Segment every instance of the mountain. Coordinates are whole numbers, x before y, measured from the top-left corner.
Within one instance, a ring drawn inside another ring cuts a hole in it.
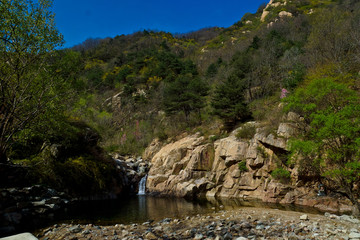
[[[66,91],[68,99],[62,103],[62,115],[51,125],[40,122],[36,133],[24,131],[16,135],[8,156],[25,164],[46,159],[45,146],[48,155],[52,145],[60,145],[64,152],[60,162],[62,166],[71,165],[79,175],[80,169],[99,157],[105,163],[107,153],[126,155],[140,155],[154,139],[168,144],[191,134],[198,133],[210,143],[228,136],[230,132],[247,122],[254,121],[264,127],[262,134],[277,133],[284,116],[293,113],[300,116],[296,123],[300,130],[292,147],[287,149],[286,157],[301,155],[304,166],[313,166],[318,178],[326,179],[326,184],[343,188],[342,194],[349,196],[355,202],[354,190],[359,180],[359,164],[357,159],[359,155],[360,131],[357,127],[359,117],[357,105],[359,92],[360,52],[360,4],[354,0],[272,0],[266,5],[260,6],[256,13],[247,13],[229,28],[212,27],[184,34],[173,34],[160,31],[146,30],[132,34],[103,39],[90,39],[70,49],[59,51],[48,60],[54,64],[53,71],[60,79],[66,79]],[[83,153],[90,149],[84,149],[80,152],[72,151],[73,141],[87,142],[90,135],[98,136],[91,149],[93,154]],[[293,165],[291,161],[283,160],[275,173],[287,177]],[[93,164],[90,170],[97,173],[99,186],[104,182],[99,167]],[[45,124],[50,130],[51,136],[44,136],[43,131]],[[99,134],[87,134],[87,128]],[[53,168],[60,165],[54,164],[48,167]]]

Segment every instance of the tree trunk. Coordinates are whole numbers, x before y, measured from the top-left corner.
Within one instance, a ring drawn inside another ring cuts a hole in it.
[[[355,216],[359,217],[360,215],[360,204],[354,193],[352,192],[351,187],[353,186],[349,186],[347,187],[346,188],[346,192],[349,198],[353,205],[353,209],[352,214]]]

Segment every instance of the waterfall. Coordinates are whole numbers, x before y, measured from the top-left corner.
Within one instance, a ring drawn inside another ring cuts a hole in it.
[[[146,175],[140,180],[139,185],[138,195],[145,195],[146,193],[145,194],[146,189],[146,185],[147,175]]]

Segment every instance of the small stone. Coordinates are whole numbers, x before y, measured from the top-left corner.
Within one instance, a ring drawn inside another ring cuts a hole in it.
[[[247,238],[243,237],[239,237],[234,240],[247,240]]]
[[[148,232],[145,236],[145,239],[154,240],[158,239],[152,232]]]
[[[232,235],[230,233],[226,233],[224,236],[224,240],[232,240]]]
[[[356,232],[352,232],[349,234],[349,238],[352,239],[360,239],[360,233]]]
[[[194,238],[194,239],[198,240],[203,239],[203,235],[201,234],[196,234]]]
[[[83,229],[79,226],[81,225],[77,225],[73,226],[68,229],[70,231],[68,232],[74,233],[78,233]]]
[[[351,216],[345,215],[343,215],[339,217],[341,220],[342,220],[348,221],[355,224],[360,224],[360,220],[355,218]]]
[[[256,230],[263,230],[265,228],[264,225],[260,225],[262,224],[256,226]]]
[[[162,231],[162,229],[163,231],[162,226],[157,226],[153,229],[156,231]]]
[[[302,215],[300,216],[300,220],[309,220],[309,218],[307,214]]]

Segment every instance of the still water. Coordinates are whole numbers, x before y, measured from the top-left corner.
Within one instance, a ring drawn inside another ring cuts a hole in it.
[[[119,200],[93,201],[87,201],[78,203],[71,207],[67,212],[66,217],[62,219],[62,222],[83,223],[89,223],[105,225],[118,224],[140,223],[152,220],[157,221],[166,218],[183,218],[187,216],[193,216],[199,214],[203,214],[215,212],[222,210],[228,210],[246,207],[274,208],[286,210],[307,212],[314,213],[321,213],[313,208],[306,208],[296,207],[292,205],[282,205],[268,204],[256,201],[243,201],[232,199],[223,199],[218,200],[212,199],[211,201],[203,200],[190,201],[179,198],[164,198],[142,195],[138,195]]]

